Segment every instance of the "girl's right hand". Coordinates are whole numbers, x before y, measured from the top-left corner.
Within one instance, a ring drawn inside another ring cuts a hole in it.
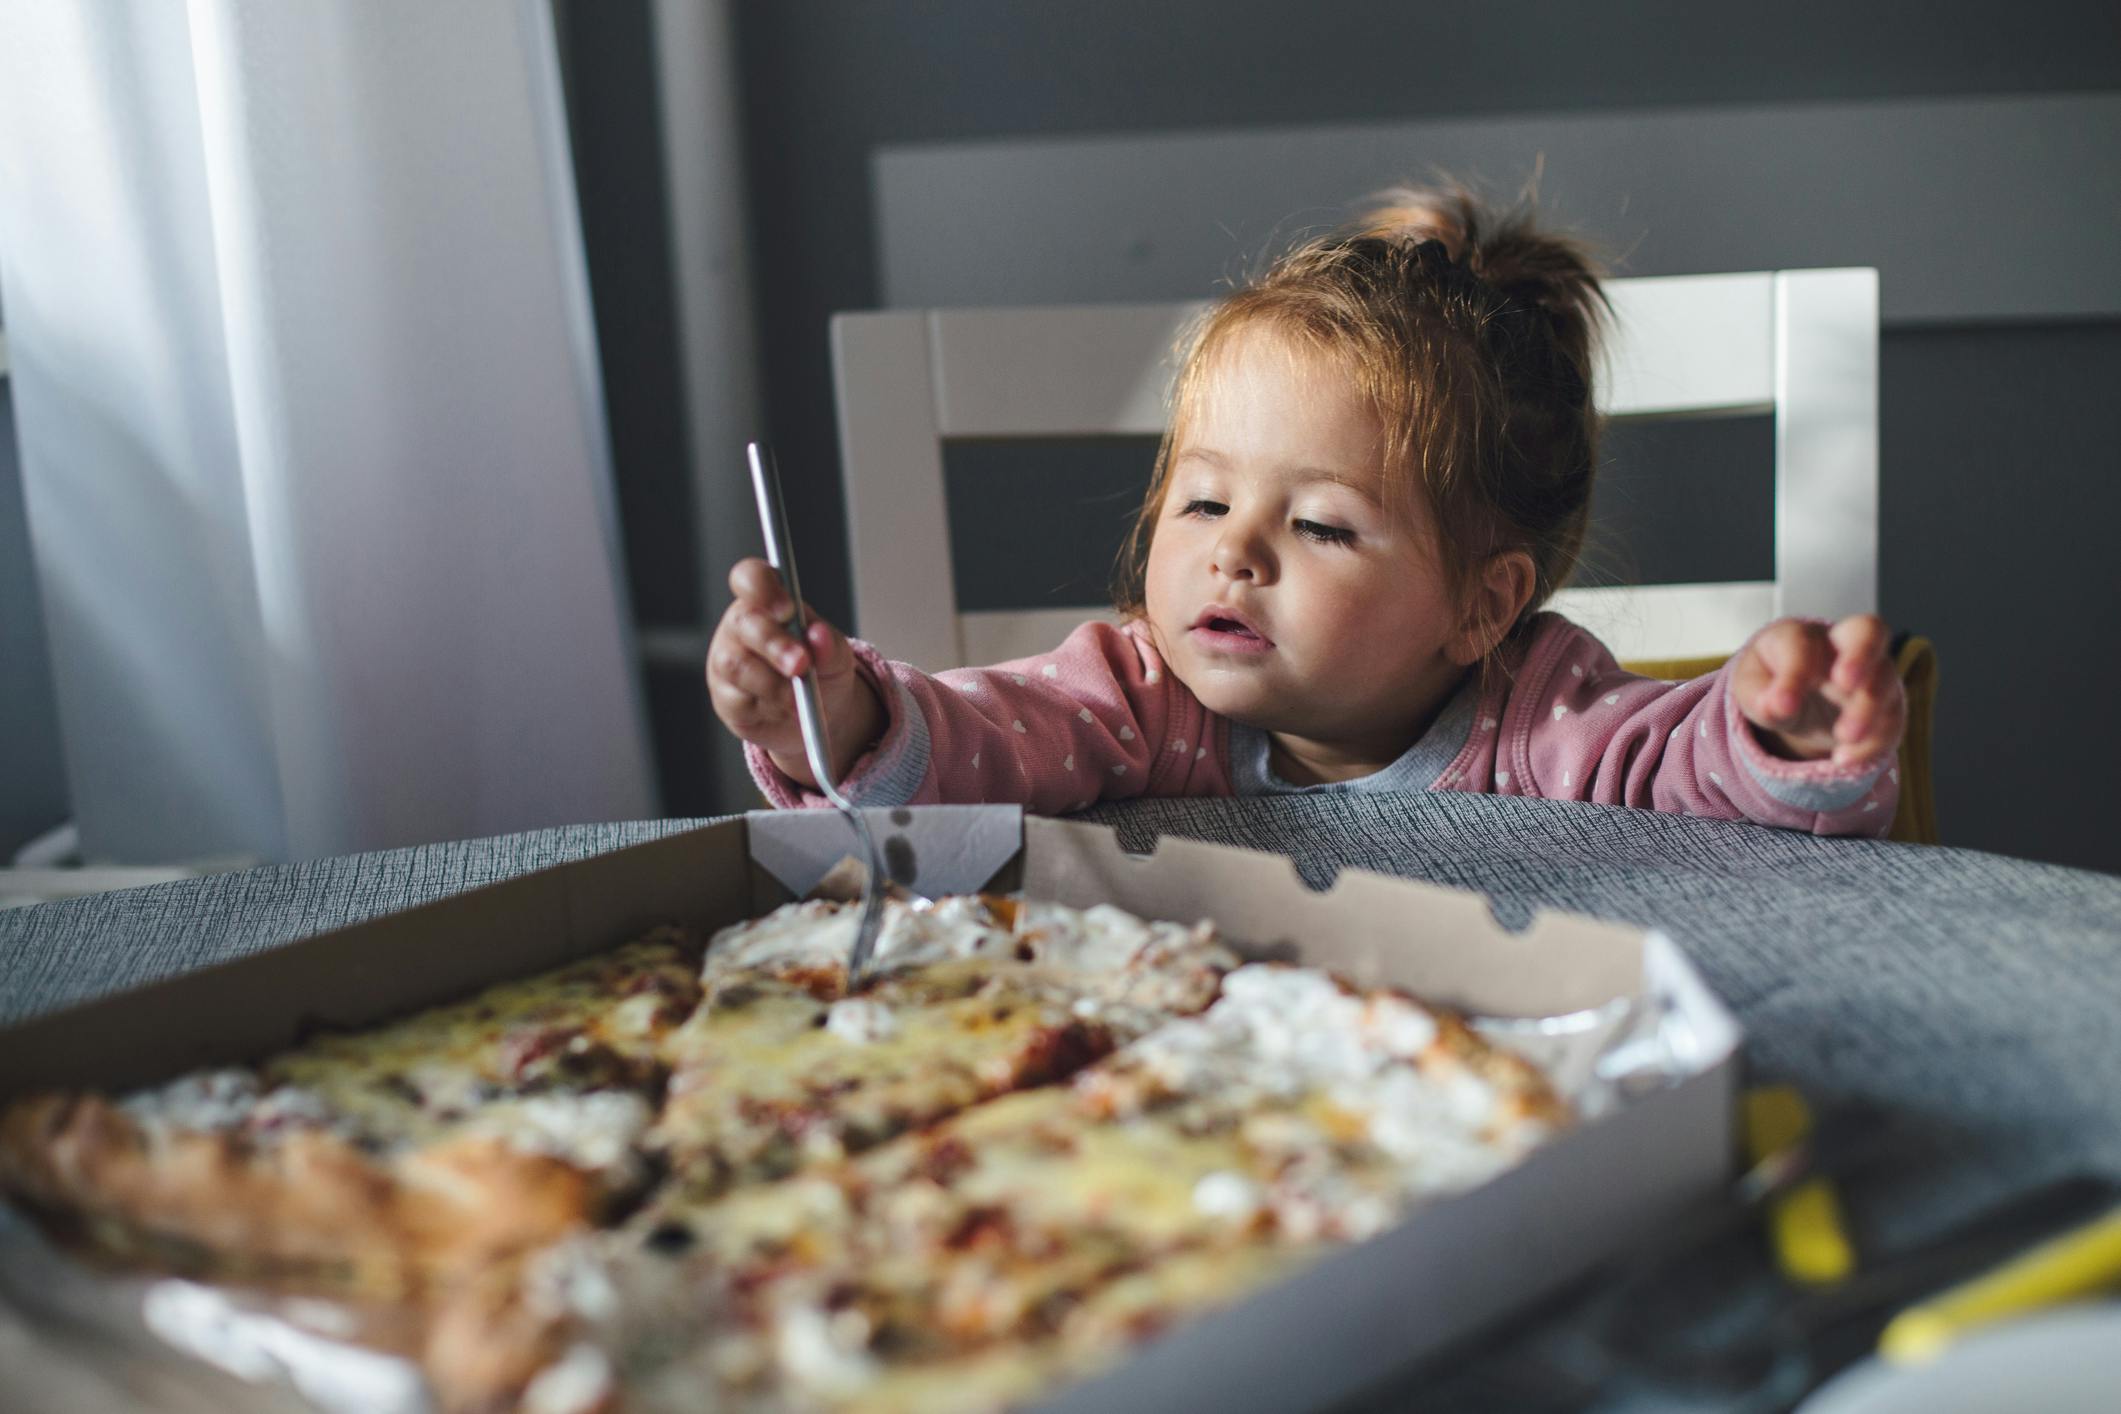
[[[831,739],[832,768],[837,782],[882,732],[886,719],[877,695],[858,671],[848,639],[806,606],[809,644],[801,643],[786,630],[794,608],[777,573],[763,559],[747,558],[732,568],[729,583],[735,597],[716,630],[707,655],[706,674],[712,708],[733,734],[764,749],[782,773],[813,790],[818,786],[805,755],[791,681],[814,663]]]

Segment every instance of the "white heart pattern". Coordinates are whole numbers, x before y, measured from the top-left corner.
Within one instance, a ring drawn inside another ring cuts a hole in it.
[[[1119,738],[1123,741],[1132,741],[1135,737],[1135,732],[1128,726],[1122,724],[1118,734]]]
[[[1111,769],[1111,773],[1117,777],[1125,775],[1127,771],[1127,765],[1123,764],[1115,764]]]
[[[1483,717],[1481,724],[1482,730],[1487,731],[1495,730],[1498,724],[1497,720],[1491,717]]]
[[[1183,754],[1187,750],[1188,744],[1185,739],[1181,738],[1175,741],[1171,749],[1174,753]]]
[[[1498,788],[1506,787],[1510,779],[1510,773],[1507,771],[1498,771],[1495,777]]]
[[[1604,699],[1605,705],[1616,705],[1620,699],[1617,693],[1608,695]]]
[[[1042,667],[1041,672],[1042,676],[1051,679],[1057,678],[1058,674],[1058,669],[1056,665],[1050,663]]]
[[[1026,685],[1027,680],[1022,674],[1011,673],[1009,676],[1016,685],[1021,686]]]
[[[1145,674],[1145,682],[1152,685],[1160,682],[1162,675],[1160,671],[1156,669],[1148,669]]]
[[[1552,708],[1553,719],[1557,721],[1567,714],[1569,710],[1566,705],[1558,702]]]

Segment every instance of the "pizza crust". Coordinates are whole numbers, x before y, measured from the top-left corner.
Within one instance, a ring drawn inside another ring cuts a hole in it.
[[[261,1145],[227,1133],[155,1130],[101,1097],[58,1095],[22,1101],[0,1115],[0,1182],[114,1255],[190,1269],[203,1276],[371,1300],[408,1299],[498,1256],[545,1244],[596,1219],[600,1196],[592,1179],[567,1164],[484,1138],[440,1145],[387,1165],[332,1133],[307,1129]]]

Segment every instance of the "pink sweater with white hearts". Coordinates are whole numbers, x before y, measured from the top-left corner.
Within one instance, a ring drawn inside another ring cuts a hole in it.
[[[885,705],[889,724],[875,747],[856,762],[842,790],[858,805],[1015,802],[1036,813],[1059,814],[1100,801],[1150,795],[1217,796],[1336,791],[1431,790],[1536,796],[1756,822],[1826,835],[1884,835],[1894,814],[1899,778],[1891,754],[1856,765],[1782,760],[1764,749],[1728,694],[1729,669],[1675,684],[1626,673],[1595,636],[1556,614],[1542,613],[1518,636],[1496,671],[1472,675],[1421,739],[1391,766],[1356,780],[1297,788],[1272,775],[1265,733],[1213,714],[1171,673],[1139,625],[1083,624],[1050,653],[996,666],[928,674],[855,641],[857,664]],[[754,778],[777,808],[824,805],[823,795],[798,786],[754,746],[748,752]]]

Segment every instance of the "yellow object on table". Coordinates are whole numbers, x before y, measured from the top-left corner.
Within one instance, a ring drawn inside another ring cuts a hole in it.
[[[1917,1364],[1933,1358],[1960,1337],[1977,1327],[2095,1293],[2121,1282],[2121,1207],[2106,1215],[2041,1244],[2015,1260],[1900,1313],[1882,1332],[1878,1348],[1881,1358],[1897,1364]]]
[[[1808,1177],[1769,1203],[1767,1225],[1777,1265],[1790,1280],[1807,1285],[1829,1285],[1844,1280],[1855,1267],[1855,1255],[1844,1226],[1837,1194],[1825,1177]],[[1756,1165],[1782,1150],[1809,1137],[1812,1129],[1811,1112],[1799,1092],[1786,1084],[1751,1088],[1743,1096],[1744,1129],[1749,1163]]]

